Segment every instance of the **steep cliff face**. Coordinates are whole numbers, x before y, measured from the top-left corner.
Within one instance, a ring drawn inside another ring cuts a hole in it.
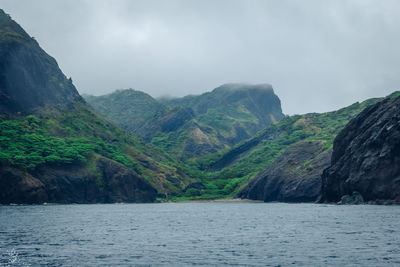
[[[44,52],[35,40],[28,35],[23,29],[0,9],[0,203],[27,203],[50,202],[68,203],[119,202],[150,202],[155,200],[157,193],[161,195],[180,192],[192,181],[176,163],[163,153],[128,134],[94,112],[79,95],[71,80],[66,78],[59,68],[55,60]]]
[[[331,150],[327,150],[321,142],[313,141],[302,141],[292,145],[279,157],[264,170],[257,175],[254,179],[250,181],[248,185],[238,193],[237,197],[263,201],[267,202],[272,201],[295,202],[314,202],[320,194],[321,182],[320,176],[325,168],[329,166],[331,154]]]
[[[6,14],[0,9],[0,108],[0,112],[12,114],[17,112],[30,113],[34,112],[39,107],[43,107],[47,104],[67,106],[71,107],[73,103],[78,101],[83,102],[83,101],[73,84],[71,80],[66,78],[59,68],[56,61],[42,50],[37,42],[31,37],[16,23]]]
[[[331,166],[322,174],[322,196],[321,201],[328,202],[337,202],[345,195],[351,195],[355,192],[359,192],[365,201],[378,202],[391,202],[400,203],[400,97],[395,98],[388,98],[366,109],[355,118],[339,133],[334,142],[332,161]]]

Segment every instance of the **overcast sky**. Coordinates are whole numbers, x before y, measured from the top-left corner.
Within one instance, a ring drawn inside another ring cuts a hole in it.
[[[297,0],[255,1],[215,0],[183,1],[163,0],[158,1],[98,0],[0,0],[0,7],[12,16],[28,33],[36,38],[44,49],[57,60],[64,73],[73,80],[80,93],[99,95],[111,92],[116,89],[131,88],[144,91],[156,97],[165,95],[178,96],[204,93],[224,83],[238,82],[255,83],[271,83],[282,102],[283,111],[288,114],[330,111],[370,97],[383,96],[400,89],[400,1],[394,0],[342,0]]]

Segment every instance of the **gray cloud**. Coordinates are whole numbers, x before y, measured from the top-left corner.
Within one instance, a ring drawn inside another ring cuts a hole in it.
[[[271,83],[281,100],[284,112],[290,114],[333,110],[366,98],[386,95],[400,87],[400,2],[395,0],[376,1],[372,0],[332,0],[328,1],[312,0],[261,1],[243,0],[196,1],[186,0],[178,1],[78,0],[74,1],[60,0],[0,0],[0,6],[37,39],[44,49],[56,59],[66,75],[71,76],[80,92],[98,95],[110,92],[118,88],[133,88],[144,91],[154,96],[168,95],[179,96],[202,93],[228,82]]]

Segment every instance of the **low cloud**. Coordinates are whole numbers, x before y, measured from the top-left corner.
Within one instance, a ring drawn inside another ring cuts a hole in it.
[[[284,112],[290,114],[333,110],[366,98],[386,95],[400,87],[400,54],[397,50],[400,46],[400,1],[349,0],[323,1],[316,0],[258,1],[236,0],[206,1],[183,0],[179,1],[78,0],[74,1],[60,0],[0,0],[0,6],[37,39],[44,49],[56,59],[67,76],[71,76],[80,92],[97,95],[107,93],[119,88],[133,88],[144,91],[154,96],[168,95],[179,96],[202,93],[228,82],[271,83],[281,100]]]

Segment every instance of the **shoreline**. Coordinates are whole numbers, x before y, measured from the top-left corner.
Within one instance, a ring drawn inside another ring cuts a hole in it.
[[[234,198],[232,199],[196,199],[192,200],[174,201],[170,200],[165,202],[158,202],[161,203],[267,203],[265,202],[260,200],[242,199],[238,198]]]
[[[370,201],[358,204],[347,204],[329,203],[307,202],[282,202],[276,201],[266,202],[259,200],[244,199],[236,198],[231,199],[200,199],[188,200],[176,201],[170,200],[162,202],[163,201],[149,202],[126,202],[104,203],[46,203],[4,203],[0,204],[0,206],[20,206],[49,205],[49,206],[54,205],[113,205],[120,204],[118,205],[133,204],[169,204],[173,203],[176,204],[201,203],[227,203],[225,204],[234,203],[249,203],[280,204],[311,204],[322,205],[345,206],[363,206],[367,205],[372,206],[400,206],[400,203],[392,201]]]

